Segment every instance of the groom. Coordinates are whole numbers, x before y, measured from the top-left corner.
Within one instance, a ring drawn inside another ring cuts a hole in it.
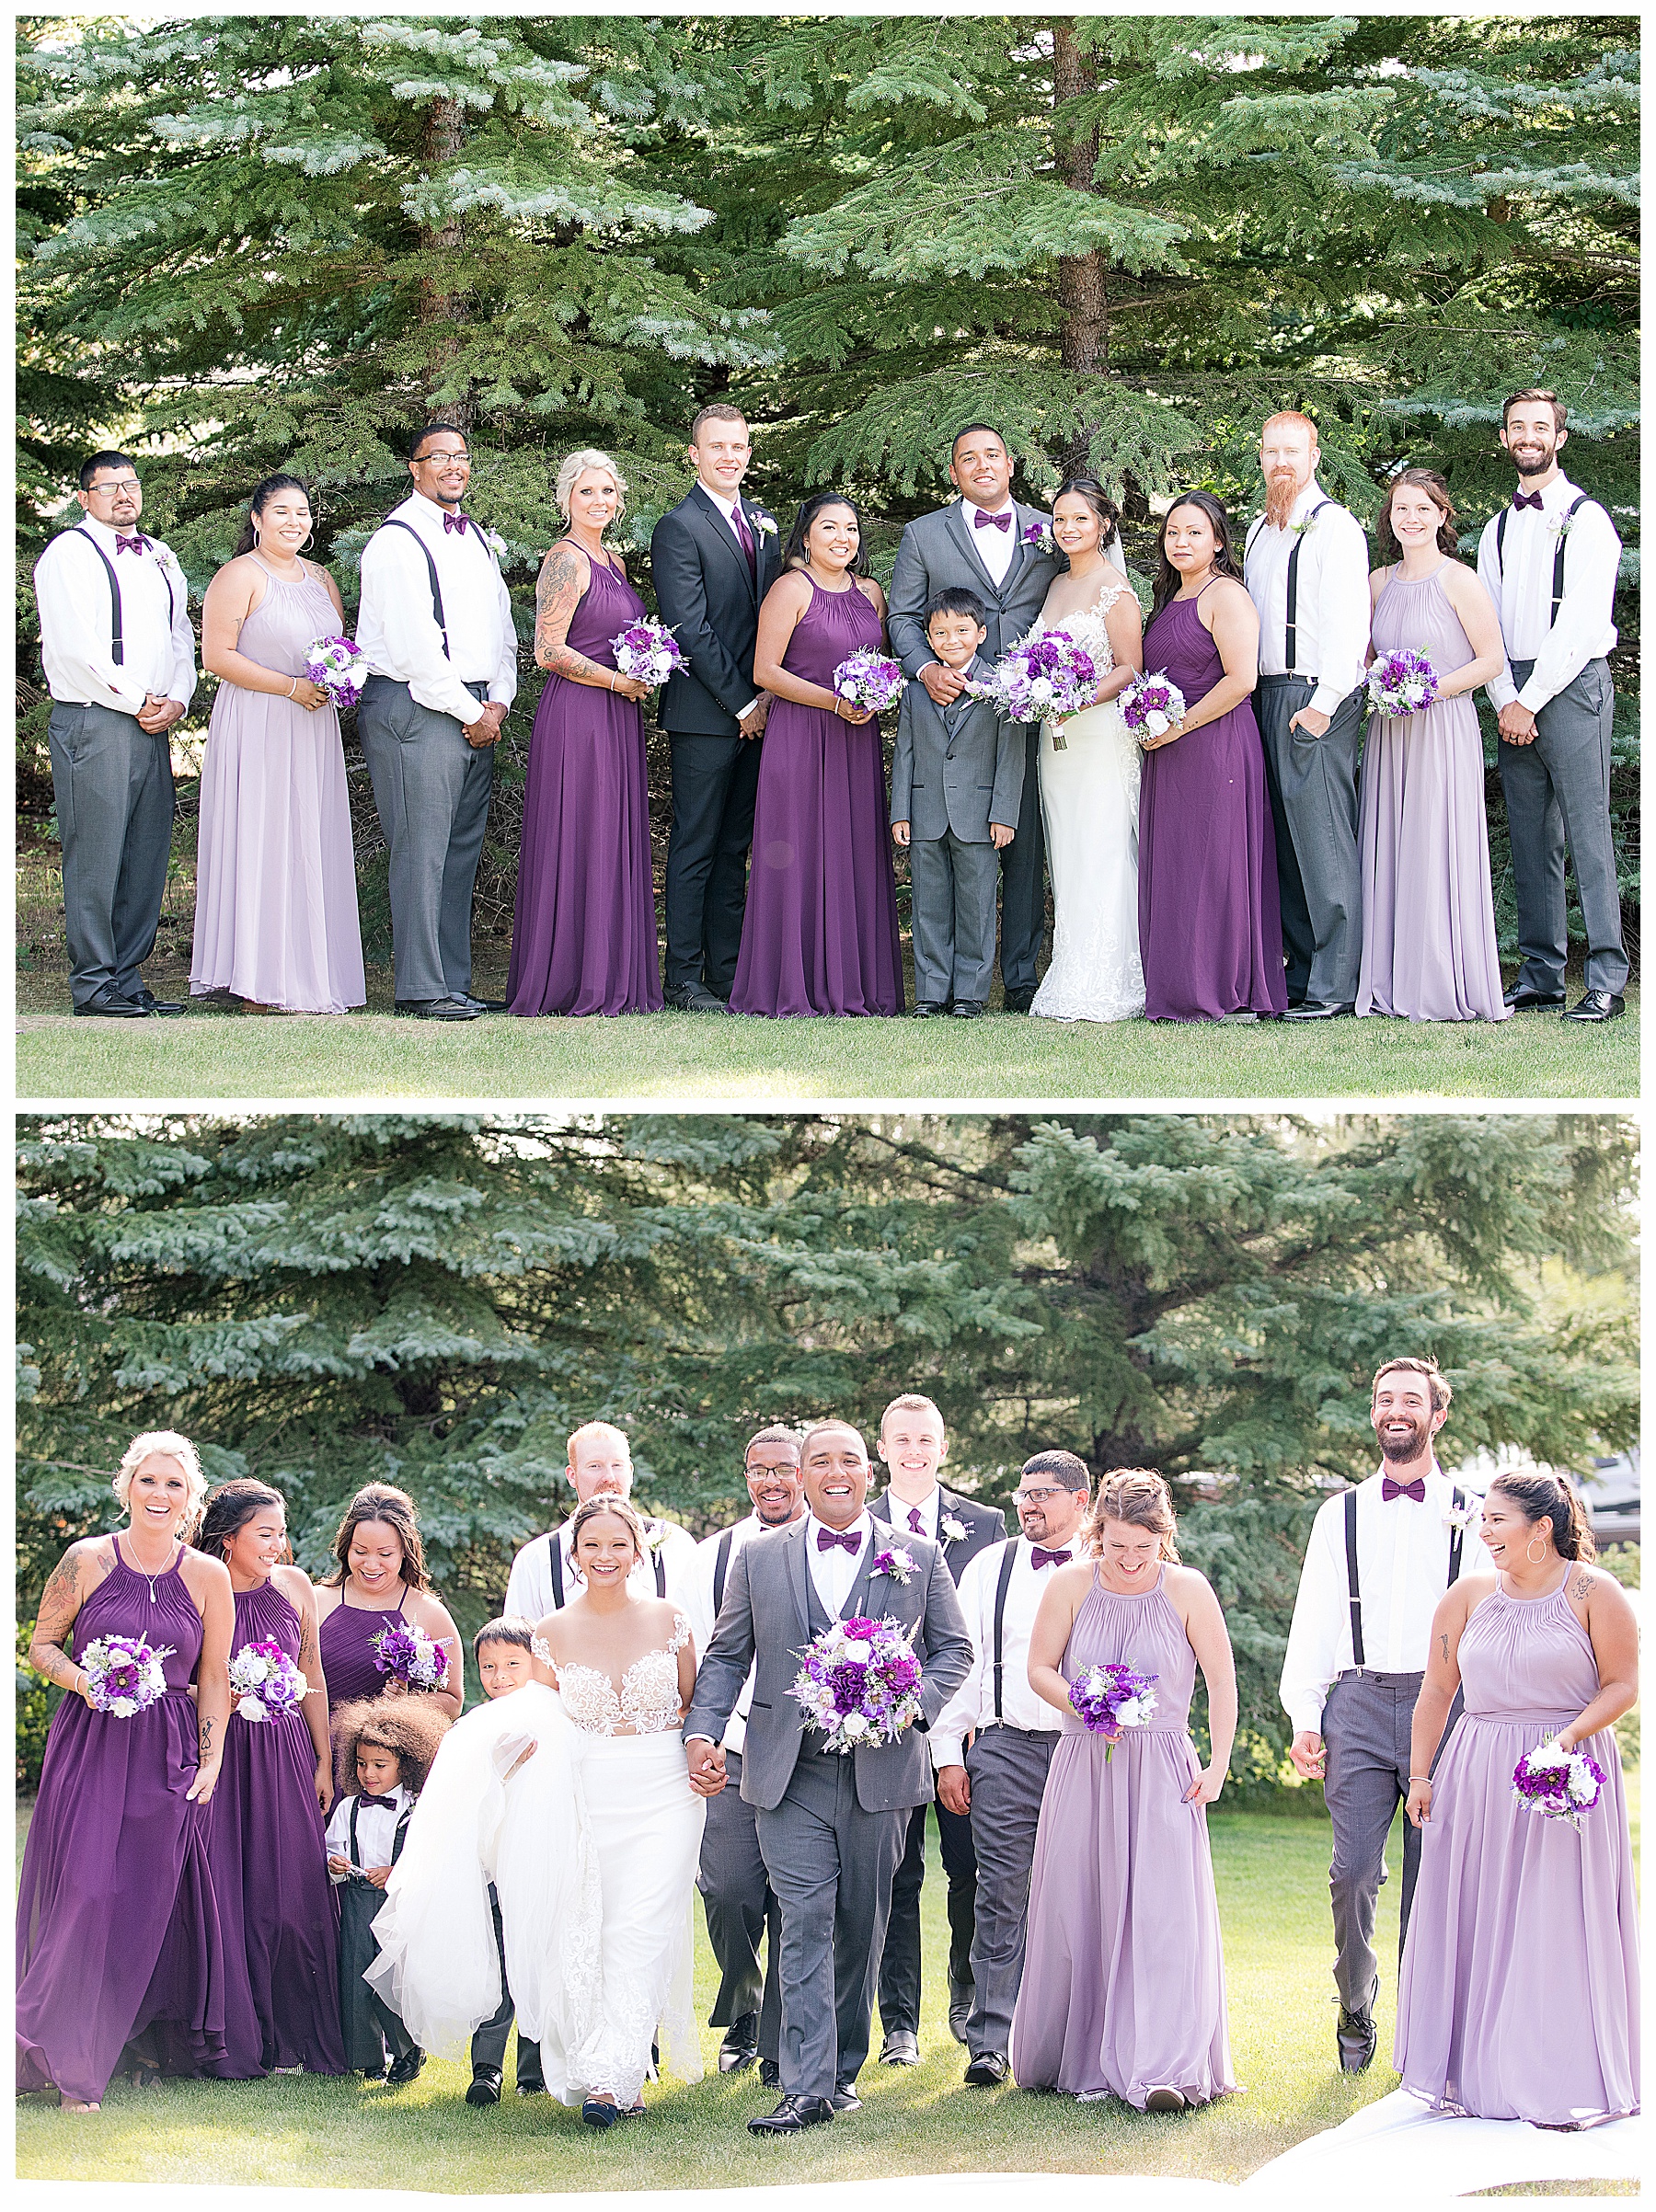
[[[1032,626],[1060,565],[1054,553],[1038,550],[1041,536],[1050,547],[1050,516],[1013,502],[1009,489],[1014,464],[1000,432],[975,423],[957,432],[948,472],[960,500],[907,524],[897,553],[889,602],[889,631],[892,651],[938,707],[948,707],[961,694],[965,672],[946,669],[932,651],[926,627],[926,609],[941,590],[962,587],[976,594],[985,607],[987,633],[980,657],[992,665]],[[1028,1014],[1037,985],[1037,964],[1045,922],[1044,854],[1038,774],[1039,728],[1024,729],[1022,786],[1015,836],[1001,853],[1001,968],[1006,1012]]]
[[[781,1910],[781,2100],[774,2112],[748,2121],[755,2135],[791,2134],[860,2108],[854,2084],[867,2054],[877,1968],[882,1947],[893,1875],[903,1853],[912,1808],[930,1801],[933,1786],[924,1734],[971,1669],[972,1645],[939,1546],[922,1536],[878,1530],[865,1505],[870,1468],[861,1435],[849,1425],[832,1420],[808,1431],[800,1449],[806,1517],[746,1546],[734,1557],[719,1621],[699,1673],[684,1731],[691,1786],[708,1795],[724,1785],[723,1731],[752,1666],[754,1671],[742,1760],[741,1795],[755,1807],[758,1843]],[[912,1649],[922,1668],[922,1717],[897,1740],[842,1755],[828,1751],[789,1693],[801,1649],[835,1622],[862,1613],[914,1629]]]

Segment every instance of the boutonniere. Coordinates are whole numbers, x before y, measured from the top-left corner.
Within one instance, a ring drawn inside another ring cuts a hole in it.
[[[916,1570],[917,1563],[912,1554],[904,1548],[893,1546],[878,1553],[874,1559],[871,1571],[873,1575],[886,1576],[901,1584],[906,1584]]]
[[[668,1525],[660,1519],[652,1519],[645,1522],[645,1541],[647,1550],[653,1553],[659,1550],[664,1542]]]
[[[1297,521],[1289,524],[1289,533],[1298,538],[1303,538],[1316,528],[1320,518],[1320,510]]]
[[[1474,1513],[1477,1508],[1475,1503],[1470,1502],[1464,1506],[1451,1505],[1445,1511],[1443,1518],[1445,1525],[1454,1530],[1464,1531],[1471,1526]]]
[[[1575,518],[1568,513],[1560,513],[1552,524],[1550,533],[1556,541],[1560,541],[1567,537],[1574,527]]]
[[[479,533],[487,545],[491,549],[497,558],[503,558],[507,550],[507,544],[500,533],[478,524]]]
[[[1043,524],[1031,523],[1025,526],[1020,533],[1023,544],[1037,554],[1056,558],[1056,544],[1050,532]]]
[[[940,1519],[940,1529],[947,1541],[962,1541],[968,1536],[968,1529],[956,1516],[945,1514]]]
[[[765,510],[755,508],[748,511],[751,524],[762,537],[774,538],[778,535],[776,521]]]

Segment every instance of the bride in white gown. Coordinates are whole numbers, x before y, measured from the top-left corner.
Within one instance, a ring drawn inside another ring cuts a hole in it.
[[[1117,1021],[1144,1014],[1145,991],[1139,942],[1137,878],[1138,803],[1142,751],[1123,722],[1116,699],[1143,666],[1141,613],[1128,579],[1104,556],[1115,537],[1119,511],[1096,482],[1082,477],[1064,484],[1053,504],[1053,538],[1071,566],[1053,580],[1031,635],[1061,629],[1093,656],[1102,680],[1094,705],[1059,724],[1042,724],[1039,750],[1040,797],[1055,904],[1052,958],[1029,1009],[1033,1014],[1065,1020]]]
[[[419,1802],[374,1931],[382,1954],[366,1978],[398,2012],[422,2049],[464,2060],[472,2031],[500,2004],[500,1972],[488,1892],[492,1880],[500,1900],[506,1968],[521,2034],[539,2041],[546,2087],[600,2128],[638,2106],[657,2041],[662,2064],[687,2082],[701,2078],[699,2043],[692,2011],[692,1901],[706,1808],[686,1778],[681,1731],[696,1668],[687,1619],[664,1600],[631,1597],[626,1583],[647,1542],[636,1511],[623,1500],[602,1495],[575,1515],[571,1549],[585,1588],[535,1629],[536,1680],[466,1715],[446,1736]]]

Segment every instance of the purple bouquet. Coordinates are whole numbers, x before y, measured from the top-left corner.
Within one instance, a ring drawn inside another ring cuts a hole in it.
[[[440,1645],[418,1627],[404,1622],[387,1626],[370,1639],[376,1668],[414,1691],[431,1691],[443,1687],[447,1675],[447,1659]]]
[[[1409,648],[1397,648],[1379,655],[1368,673],[1368,696],[1380,713],[1392,717],[1409,716],[1430,706],[1438,695],[1439,679],[1429,658]]]
[[[1092,657],[1061,629],[1034,635],[1014,646],[986,677],[968,684],[972,695],[990,701],[1018,723],[1056,722],[1090,707],[1099,677]]]
[[[307,648],[305,676],[327,691],[337,708],[355,705],[367,674],[360,666],[362,659],[362,648],[349,638],[341,636],[315,639]]]
[[[1142,744],[1163,736],[1181,719],[1188,705],[1180,690],[1171,682],[1164,670],[1154,674],[1138,674],[1121,698],[1121,716],[1130,732]]]
[[[1580,1833],[1581,1817],[1595,1808],[1606,1781],[1603,1771],[1591,1756],[1578,1748],[1569,1752],[1556,1740],[1540,1746],[1521,1759],[1513,1773],[1513,1792],[1516,1802],[1529,1810],[1551,1818],[1562,1818]]]
[[[830,1627],[799,1655],[803,1665],[789,1692],[800,1702],[811,1725],[824,1733],[827,1749],[844,1755],[863,1745],[895,1742],[921,1713],[922,1668],[909,1647],[913,1631],[903,1632],[892,1620],[853,1616]]]
[[[1107,1764],[1112,1754],[1114,1743],[1125,1728],[1145,1724],[1156,1709],[1156,1700],[1151,1685],[1157,1677],[1137,1673],[1121,1662],[1097,1665],[1073,1681],[1070,1687],[1070,1702],[1088,1730],[1107,1736]]]
[[[687,665],[686,657],[670,627],[649,618],[628,625],[611,641],[619,671],[653,686],[663,684],[672,675]]]
[[[112,1634],[88,1645],[77,1660],[87,1678],[87,1693],[96,1711],[114,1717],[126,1718],[147,1710],[166,1692],[167,1683],[163,1663],[175,1647],[151,1648],[144,1639]]]
[[[894,705],[907,683],[899,660],[861,648],[851,654],[834,670],[832,687],[837,695],[857,706],[878,714]]]
[[[282,1718],[293,1712],[306,1694],[310,1686],[293,1660],[275,1642],[245,1645],[229,1661],[229,1686],[239,1701],[235,1710],[243,1719],[255,1723]]]

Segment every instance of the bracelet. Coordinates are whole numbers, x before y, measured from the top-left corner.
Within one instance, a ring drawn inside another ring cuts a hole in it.
[[[293,680],[287,695],[291,700],[296,696],[296,687],[298,679],[296,675]]]
[[[1429,1776],[1417,1776],[1411,1775],[1408,1778],[1410,1784],[1417,1782],[1422,1782],[1431,1787],[1432,1778]]]

